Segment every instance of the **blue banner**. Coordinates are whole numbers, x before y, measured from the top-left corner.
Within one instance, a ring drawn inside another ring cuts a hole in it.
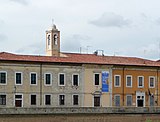
[[[107,71],[103,71],[102,74],[102,92],[109,92],[109,72]]]

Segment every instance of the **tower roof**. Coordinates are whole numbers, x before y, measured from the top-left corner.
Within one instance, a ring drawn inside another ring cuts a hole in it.
[[[54,24],[47,29],[49,30],[54,30],[58,31],[58,29],[57,29],[55,24]]]

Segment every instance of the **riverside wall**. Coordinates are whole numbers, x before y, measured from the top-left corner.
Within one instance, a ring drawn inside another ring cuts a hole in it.
[[[158,107],[154,108],[0,108],[0,122],[76,122],[74,121],[79,122],[160,122],[160,108],[156,108]]]

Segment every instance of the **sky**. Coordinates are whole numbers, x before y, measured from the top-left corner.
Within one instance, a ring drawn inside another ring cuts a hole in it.
[[[96,50],[103,50],[105,55],[116,56],[138,57],[143,58],[154,60],[158,60],[160,57],[160,0],[0,0],[0,52],[7,52],[19,54],[41,55],[45,55],[45,32],[52,24],[52,19],[60,32],[61,44],[61,52],[70,52],[79,53],[81,48],[82,53],[92,53]]]

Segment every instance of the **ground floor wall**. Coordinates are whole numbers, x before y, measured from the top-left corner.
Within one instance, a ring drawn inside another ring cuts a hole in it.
[[[76,122],[74,121],[81,122],[158,122],[160,121],[160,117],[159,114],[64,114],[60,115],[1,115],[0,118],[0,122],[22,122],[23,119],[23,122]]]
[[[46,92],[42,92],[44,93],[40,95],[40,93],[33,92],[32,94],[32,92],[28,93],[21,92],[19,93],[9,93],[4,95],[6,95],[6,104],[0,106],[1,108],[6,107],[6,108],[15,107],[16,101],[17,100],[21,101],[22,106],[20,106],[26,108],[39,107],[55,107],[59,106],[60,108],[60,106],[67,107],[82,107],[82,95],[84,94],[75,93],[77,92],[73,93],[55,93],[49,92],[51,93]],[[59,102],[59,95],[63,95],[61,94],[65,95],[65,98],[64,105],[60,105]],[[36,95],[36,103],[35,105],[31,105],[31,95]],[[78,95],[78,103],[77,105],[73,105],[73,95]],[[50,104],[46,105],[45,102],[45,95],[50,95],[51,99],[50,97]],[[22,98],[20,98],[16,99],[15,96],[16,95],[22,95]],[[4,94],[3,92],[0,92],[0,94]],[[42,99],[42,101],[39,100]]]
[[[155,106],[153,107],[159,106],[157,103],[157,97],[151,96],[142,91],[143,92],[137,91],[136,93],[132,94],[127,94],[127,93],[123,95],[122,94],[118,94],[117,92],[117,94],[113,94],[112,100],[112,104],[115,108],[116,104],[116,96],[119,96],[120,100],[119,102],[120,102],[118,106],[117,107],[121,106],[122,108],[122,106],[125,107],[151,107]],[[132,100],[128,105],[127,100],[127,96],[131,96],[132,99],[130,100]],[[151,100],[152,98],[152,102]]]
[[[84,102],[84,107],[96,107],[95,104],[95,97],[99,97],[100,106],[97,107],[111,107],[110,98],[110,94],[108,93],[101,93],[101,95],[96,96],[96,95],[89,93],[91,94],[87,93],[89,94],[84,94],[84,100],[88,102]]]

